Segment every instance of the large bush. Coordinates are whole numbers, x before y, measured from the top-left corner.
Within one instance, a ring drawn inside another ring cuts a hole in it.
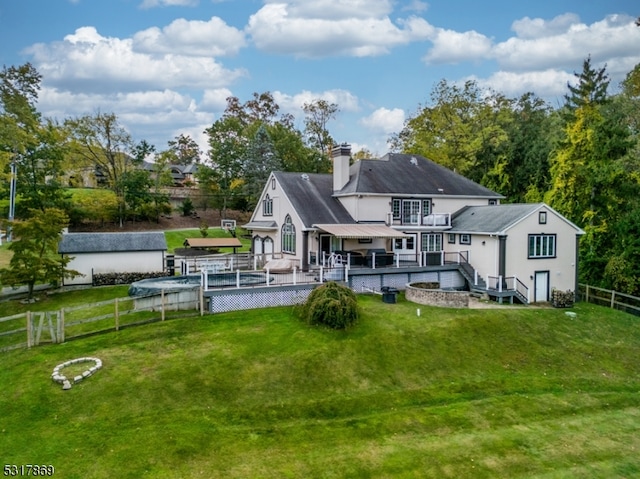
[[[309,296],[303,308],[302,312],[304,320],[310,324],[317,325],[324,325],[334,329],[345,329],[354,324],[357,320],[358,315],[357,308],[357,299],[355,293],[346,287],[334,282],[329,282],[314,289]]]

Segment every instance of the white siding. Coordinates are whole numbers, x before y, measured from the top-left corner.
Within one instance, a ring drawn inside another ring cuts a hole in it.
[[[549,289],[576,290],[576,229],[562,218],[547,208],[543,208],[539,211],[547,211],[547,224],[539,224],[537,212],[516,225],[508,231],[506,251],[506,276],[515,276],[528,287],[533,301],[535,271],[549,271]],[[528,259],[528,242],[529,234],[556,234],[556,258]]]

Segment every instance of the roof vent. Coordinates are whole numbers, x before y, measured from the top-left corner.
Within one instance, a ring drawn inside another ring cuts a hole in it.
[[[410,160],[410,162],[411,164],[416,166],[418,165],[418,161],[417,158],[412,156]]]
[[[309,175],[305,173],[301,175],[302,180],[307,181],[309,181]]]

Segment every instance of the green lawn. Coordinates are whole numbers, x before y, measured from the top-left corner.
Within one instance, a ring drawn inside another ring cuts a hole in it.
[[[60,478],[312,478],[378,477],[491,478],[640,477],[640,360],[640,323],[636,317],[588,304],[577,304],[575,320],[556,309],[447,310],[421,306],[421,315],[400,295],[398,304],[383,304],[378,296],[358,296],[362,319],[354,329],[343,333],[308,327],[296,319],[293,308],[273,308],[166,321],[64,343],[2,354],[0,374],[1,396],[0,454],[5,464],[53,464]],[[66,391],[49,379],[54,366],[66,360],[85,356],[99,356],[105,366],[94,376]]]

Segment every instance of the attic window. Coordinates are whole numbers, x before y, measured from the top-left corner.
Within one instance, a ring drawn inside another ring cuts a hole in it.
[[[272,177],[271,182],[271,189],[274,190],[275,190],[276,186],[276,181],[275,177]]]
[[[547,222],[547,212],[545,211],[540,211],[539,214],[539,224],[546,224]]]

